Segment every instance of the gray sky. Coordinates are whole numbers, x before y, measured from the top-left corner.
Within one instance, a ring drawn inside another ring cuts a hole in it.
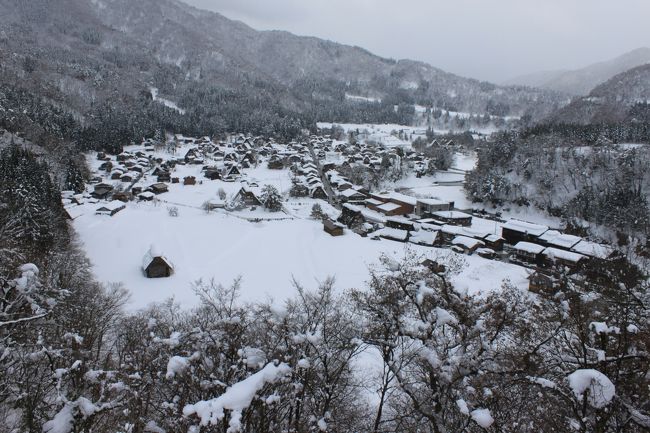
[[[526,73],[556,69],[572,69],[615,57],[636,48],[650,45],[650,0],[182,0],[194,6],[219,12],[228,17],[240,20],[259,30],[277,29],[289,31],[296,34],[314,36],[365,48],[376,54],[387,57],[421,60],[453,73],[498,82]]]

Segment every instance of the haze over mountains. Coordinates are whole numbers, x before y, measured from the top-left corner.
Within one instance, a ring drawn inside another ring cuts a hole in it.
[[[555,112],[570,102],[569,94],[581,94],[618,71],[650,59],[650,50],[642,49],[605,63],[555,76],[553,85],[530,78],[527,83],[547,87],[501,86],[451,74],[421,61],[385,59],[359,48],[310,37],[302,37],[280,31],[260,31],[216,13],[199,10],[177,0],[62,0],[55,2],[44,0],[1,0],[0,35],[0,111],[4,113],[0,127],[16,131],[29,130],[32,136],[51,135],[80,143],[87,147],[124,143],[163,129],[192,134],[211,134],[232,130],[291,136],[319,121],[339,122],[412,123],[416,105],[481,115],[522,117],[533,122],[555,117]]]
[[[629,70],[616,75],[594,89],[586,96],[574,98],[570,104],[560,109],[550,117],[554,123],[574,123],[578,124],[607,123],[642,120],[646,122],[650,120],[648,108],[650,101],[650,63]]]
[[[573,95],[586,95],[596,87],[618,74],[633,68],[650,62],[650,48],[644,47],[629,52],[610,60],[593,64],[576,70],[545,71],[517,77],[506,81],[506,85],[521,85],[535,87]]]
[[[2,32],[0,43],[3,76],[0,80],[13,95],[0,97],[5,110],[14,110],[17,117],[28,117],[31,124],[49,124],[33,114],[30,105],[71,117],[85,127],[107,112],[107,103],[119,115],[144,104],[149,112],[157,110],[146,103],[151,87],[159,88],[159,95],[186,109],[185,122],[198,129],[206,125],[218,125],[218,129],[247,129],[253,124],[280,124],[282,128],[306,127],[318,121],[360,121],[405,122],[409,120],[408,107],[396,114],[393,106],[418,104],[482,115],[545,117],[568,100],[556,92],[513,86],[500,86],[451,74],[424,63],[407,60],[397,61],[376,56],[363,49],[309,37],[300,37],[281,31],[257,31],[242,23],[230,20],[216,13],[198,10],[176,0],[92,0],[30,1],[0,0]],[[182,130],[178,113],[158,113],[150,123]],[[346,95],[369,97],[382,103],[351,101]]]

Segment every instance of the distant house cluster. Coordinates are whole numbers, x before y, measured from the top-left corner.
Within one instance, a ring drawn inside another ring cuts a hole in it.
[[[552,290],[557,279],[557,270],[579,271],[586,263],[609,260],[617,254],[611,247],[552,229],[547,226],[516,220],[503,221],[495,215],[493,225],[478,211],[457,208],[454,202],[435,197],[411,196],[408,190],[372,190],[355,184],[342,174],[351,172],[345,168],[360,166],[371,173],[383,170],[399,157],[420,177],[431,163],[423,153],[407,148],[398,150],[373,143],[351,143],[336,141],[327,136],[313,135],[303,142],[278,143],[271,139],[234,134],[218,142],[209,137],[195,138],[175,135],[165,144],[146,139],[134,152],[125,151],[113,157],[99,151],[97,169],[86,193],[64,192],[63,197],[64,206],[71,220],[80,216],[82,202],[96,205],[94,214],[111,217],[118,215],[130,201],[166,201],[160,195],[168,193],[171,184],[174,192],[196,190],[198,185],[214,181],[239,183],[226,204],[225,192],[206,201],[202,207],[208,211],[219,209],[232,213],[235,204],[253,211],[262,205],[262,189],[255,180],[249,178],[246,170],[261,166],[261,171],[289,170],[291,183],[289,194],[296,202],[302,199],[328,201],[330,215],[315,213],[322,221],[322,230],[333,237],[344,236],[347,230],[372,239],[383,239],[429,247],[446,247],[458,253],[517,263],[533,270],[530,279],[530,290]],[[146,253],[142,266],[143,273],[149,278],[169,277],[175,271],[171,262],[153,247]],[[440,143],[434,140],[429,146],[454,146],[453,142]],[[330,211],[335,208],[341,210],[335,215]]]

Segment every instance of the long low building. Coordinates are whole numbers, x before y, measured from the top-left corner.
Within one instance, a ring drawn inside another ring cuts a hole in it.
[[[436,199],[417,199],[416,204],[416,208],[415,212],[418,216],[423,217],[428,217],[432,216],[435,212],[452,210],[454,206],[454,202],[447,202],[442,200]]]
[[[536,242],[540,236],[549,230],[549,226],[535,224],[513,219],[506,222],[502,227],[502,236],[508,244],[514,245],[520,242]]]

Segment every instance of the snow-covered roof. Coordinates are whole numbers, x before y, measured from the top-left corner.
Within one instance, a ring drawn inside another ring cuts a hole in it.
[[[539,254],[543,252],[545,248],[546,247],[544,247],[540,245],[528,242],[525,242],[521,241],[523,242],[518,242],[514,247],[515,250],[522,251],[528,253],[535,254]]]
[[[488,242],[497,242],[504,239],[502,237],[494,234],[491,234],[482,238]]]
[[[419,230],[421,231],[412,232],[410,237],[409,242],[417,244],[424,245],[432,246],[436,240],[438,235],[438,231],[427,231]]]
[[[368,204],[376,206],[381,205],[383,202],[380,201],[375,199],[369,198],[365,200],[365,203]]]
[[[433,206],[440,205],[446,205],[450,203],[439,199],[430,198],[428,199],[417,199],[417,202],[420,203],[427,205],[435,205]]]
[[[543,252],[543,255],[548,258],[553,260],[557,258],[566,261],[576,263],[585,258],[585,256],[581,254],[560,249],[551,247],[547,247]]]
[[[506,222],[502,227],[510,230],[529,234],[535,236],[540,236],[544,233],[549,229],[547,226],[530,223],[523,221],[513,219]]]
[[[463,246],[469,249],[476,248],[476,247],[485,245],[484,243],[476,239],[464,236],[457,236],[452,240],[452,244],[454,245],[458,245]]]
[[[439,217],[439,218],[454,219],[460,219],[471,218],[472,216],[466,213],[465,213],[458,211],[438,211],[433,213],[433,215]]]
[[[572,251],[588,256],[597,258],[604,259],[608,258],[614,251],[612,247],[594,242],[585,240],[581,240],[581,241],[572,247]]]
[[[556,230],[548,230],[538,238],[550,245],[558,246],[564,248],[571,248],[583,239],[580,237],[568,234],[564,234]]]
[[[340,192],[339,195],[348,198],[355,196],[364,196],[365,198],[365,195],[351,188],[345,190]]]
[[[485,239],[490,233],[486,231],[481,231],[472,229],[465,227],[449,225],[443,225],[441,229],[442,232],[447,234],[460,235],[469,237]]]
[[[166,258],[155,245],[151,245],[150,249],[147,252],[144,256],[142,262],[142,269],[146,271],[146,270],[155,258],[161,258],[169,267],[173,269],[174,267],[171,261]]]
[[[82,206],[76,205],[70,205],[72,206],[67,206],[66,205],[65,210],[69,217],[74,220],[76,218],[83,215],[85,212],[86,208]]]
[[[395,203],[389,202],[381,205],[377,206],[377,208],[383,211],[388,212],[393,211],[400,208],[402,206],[400,205]]]
[[[394,200],[415,206],[417,203],[417,199],[413,197],[402,194],[397,192],[392,191],[388,192],[376,194],[373,195],[382,198],[386,200]]]
[[[106,210],[113,211],[118,209],[124,207],[124,203],[118,200],[114,200],[114,201],[107,202],[97,209],[97,211],[103,210],[105,209]]]
[[[387,238],[392,239],[404,241],[407,239],[409,234],[408,231],[392,228],[387,227],[382,229],[381,229],[373,234],[376,235]]]
[[[411,220],[402,216],[390,216],[392,217],[387,217],[386,220],[402,224],[407,224],[411,225],[414,223]]]

